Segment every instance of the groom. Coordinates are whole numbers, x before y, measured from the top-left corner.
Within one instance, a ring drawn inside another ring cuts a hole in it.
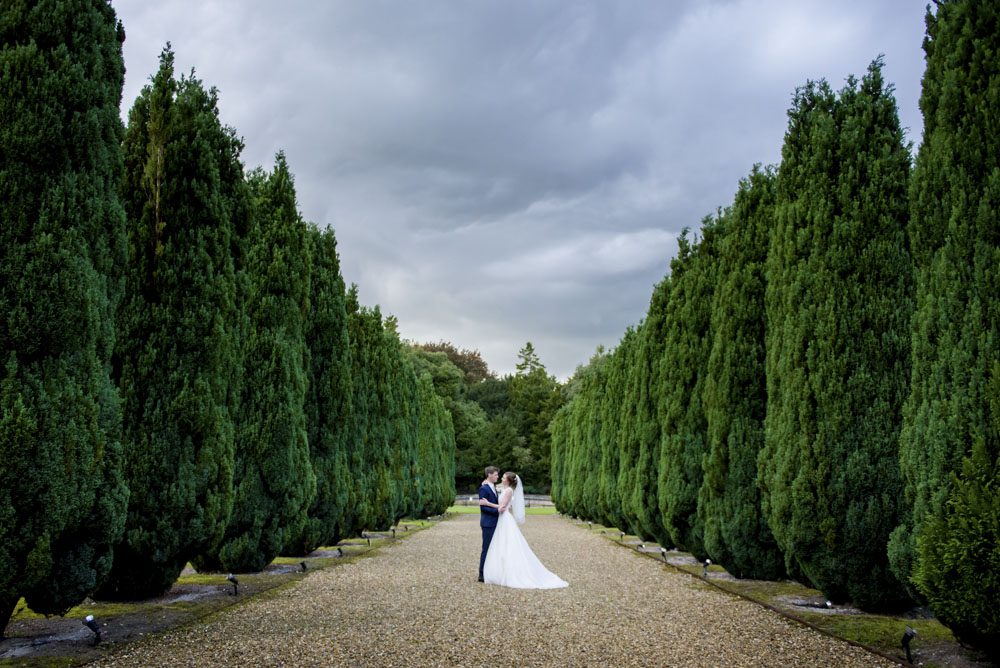
[[[498,509],[480,505],[480,523],[482,534],[482,548],[479,569],[478,582],[484,582],[483,569],[487,553],[498,521],[499,514]],[[499,475],[499,469],[494,466],[488,466],[485,470],[486,478],[482,483],[479,489],[479,498],[487,500],[497,505],[498,500],[495,488]]]

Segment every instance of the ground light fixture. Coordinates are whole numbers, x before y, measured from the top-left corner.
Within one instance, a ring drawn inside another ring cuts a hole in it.
[[[100,625],[95,621],[94,615],[90,614],[84,618],[83,623],[86,626],[94,633],[93,645],[96,645],[101,642],[101,634]]]
[[[233,587],[233,595],[238,597],[238,579],[233,573],[229,573],[226,578],[228,581],[232,583]]]
[[[626,535],[624,531],[620,531],[620,542],[623,542],[625,535]]]
[[[913,660],[911,652],[910,643],[917,634],[916,630],[908,626],[907,626],[903,634],[901,641],[902,646],[905,651],[908,664],[913,664]]]
[[[709,567],[711,566],[711,560],[706,558],[703,565],[703,577],[707,578],[708,574]]]
[[[665,563],[668,561],[667,556],[667,549],[661,546],[660,551],[661,555]]]
[[[302,572],[305,572],[307,569],[307,562],[305,561],[301,561],[300,564]]]

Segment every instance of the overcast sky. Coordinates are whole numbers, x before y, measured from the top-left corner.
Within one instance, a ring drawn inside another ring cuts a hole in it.
[[[112,0],[126,31],[123,117],[158,65],[158,54],[168,40],[174,48],[178,73],[193,69],[206,85],[219,88],[221,118],[244,138],[246,167],[272,166],[275,151],[285,150],[296,181],[303,216],[336,230],[345,280],[358,283],[362,300],[398,317],[403,337],[418,341],[447,340],[462,348],[477,348],[495,372],[512,372],[518,349],[530,339],[550,372],[563,380],[600,345],[615,347],[627,326],[643,318],[653,286],[666,272],[680,232],[731,201],[739,181],[755,163],[777,164],[793,91],[808,80],[825,78],[838,90],[849,74],[863,75],[872,58],[884,53],[886,77],[895,84],[901,120],[915,146],[920,141],[919,87],[923,69],[924,0],[648,0],[549,0],[335,0]]]

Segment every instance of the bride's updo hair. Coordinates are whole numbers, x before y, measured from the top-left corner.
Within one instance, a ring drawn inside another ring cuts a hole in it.
[[[517,487],[517,477],[516,473],[512,472],[506,472],[503,476],[509,487],[513,489]]]

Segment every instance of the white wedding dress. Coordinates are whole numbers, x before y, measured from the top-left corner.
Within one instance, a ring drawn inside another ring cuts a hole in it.
[[[501,494],[499,505],[503,506],[506,500],[513,497],[507,510],[501,513],[484,563],[483,574],[486,583],[524,589],[550,589],[566,587],[568,583],[546,569],[534,554],[520,531],[518,524],[524,522],[523,485],[518,477],[516,489],[505,488]]]

